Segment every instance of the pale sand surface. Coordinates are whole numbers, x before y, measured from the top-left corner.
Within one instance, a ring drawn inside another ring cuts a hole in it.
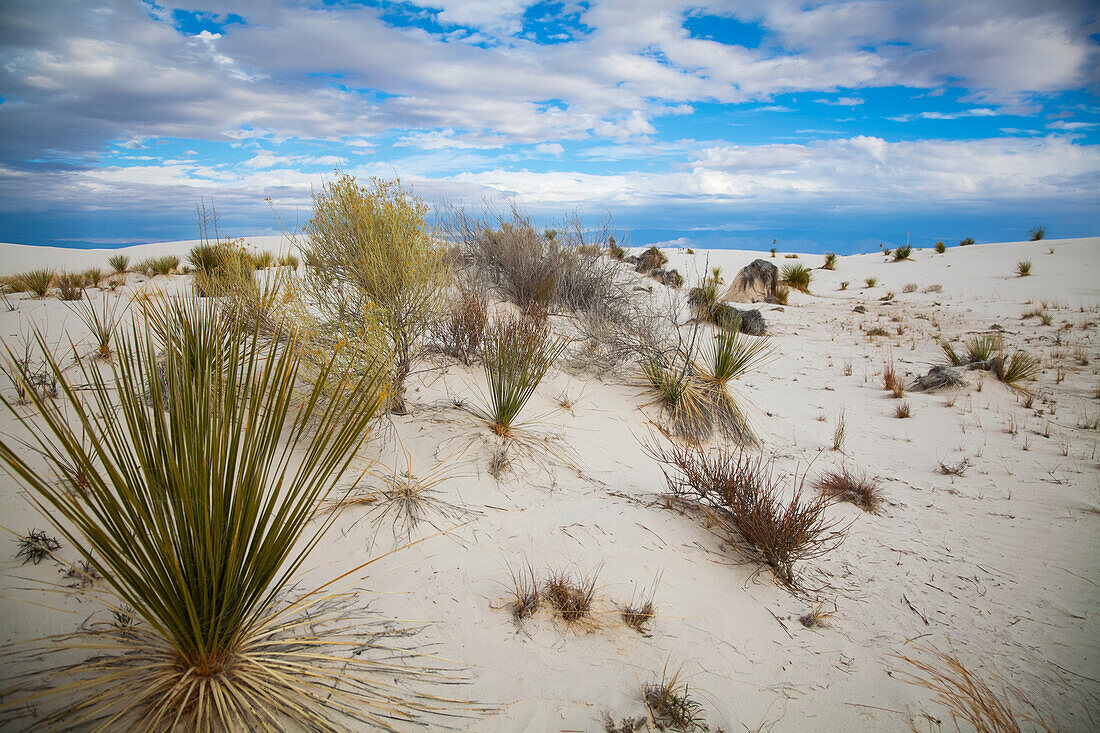
[[[465,665],[471,682],[456,693],[500,708],[457,727],[482,732],[602,731],[601,714],[643,715],[639,686],[681,666],[712,730],[834,731],[907,730],[937,730],[922,713],[951,722],[929,692],[892,675],[909,639],[953,647],[968,662],[1003,677],[1056,717],[1062,730],[1090,730],[1100,724],[1100,467],[1098,463],[1100,238],[913,251],[913,262],[892,263],[878,254],[839,257],[836,271],[815,270],[810,295],[792,293],[789,307],[761,306],[780,355],[736,385],[779,472],[817,474],[841,463],[882,478],[886,504],[877,516],[840,503],[830,513],[853,522],[847,541],[834,553],[800,566],[806,593],[790,593],[695,519],[664,507],[662,473],[639,445],[655,415],[630,372],[596,376],[555,370],[543,381],[524,416],[546,414],[537,429],[559,433],[575,453],[574,467],[523,462],[499,482],[488,476],[486,431],[449,399],[475,400],[482,372],[442,362],[410,385],[411,412],[378,433],[368,453],[405,469],[398,443],[411,455],[413,473],[424,474],[452,452],[466,448],[455,464],[462,476],[441,485],[442,494],[468,511],[462,527],[384,559],[359,585],[375,610],[409,622],[428,624],[420,636],[437,654]],[[896,419],[880,376],[888,359],[909,379],[942,360],[935,335],[957,340],[995,325],[1003,327],[1006,346],[1041,355],[1043,372],[1028,386],[1037,396],[1029,410],[1020,394],[989,377],[955,393],[910,393],[911,419]],[[529,561],[538,569],[599,570],[599,628],[584,631],[568,628],[544,611],[518,627],[504,606],[509,569]],[[56,581],[55,565],[18,566],[12,543],[0,558],[0,613],[3,641],[69,629],[100,609],[79,593],[44,594],[30,581]],[[396,545],[387,523],[377,533],[362,509],[346,509],[312,559],[311,578],[326,579]],[[36,324],[58,340],[65,332],[86,352],[83,329],[56,297],[37,301],[19,294],[15,312],[0,312],[0,335],[10,342]],[[0,245],[0,271],[7,273],[42,264],[75,269],[104,263],[110,252]],[[755,252],[703,251],[669,256],[693,286],[707,265],[720,265],[727,282],[753,258],[820,267],[820,254],[789,260]],[[648,638],[623,626],[615,608],[658,577],[656,622]],[[12,478],[0,478],[2,526],[18,532],[45,525]],[[823,628],[806,629],[797,621],[821,599],[838,609]],[[128,289],[154,286],[185,290],[187,277],[131,278]],[[133,247],[135,259],[169,250],[183,254],[193,242]],[[843,411],[848,428],[842,454],[831,450],[834,425]],[[971,460],[964,477],[942,476],[939,463]],[[555,397],[564,390],[580,399],[571,412],[558,409]],[[1020,314],[1044,303],[1053,325]],[[1015,277],[1015,262],[1031,259],[1033,276]],[[942,286],[942,292],[902,292],[911,283]],[[881,324],[891,335],[869,339],[863,331]],[[76,615],[45,610],[33,601],[63,608]],[[0,430],[11,431],[12,417],[2,415]],[[413,538],[434,532],[423,523]]]

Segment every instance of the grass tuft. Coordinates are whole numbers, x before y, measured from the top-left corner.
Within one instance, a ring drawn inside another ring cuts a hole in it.
[[[911,407],[908,401],[901,401],[903,402],[896,403],[894,407],[894,417],[901,419],[911,418]]]
[[[642,689],[642,696],[654,721],[660,729],[666,728],[678,731],[706,731],[707,727],[702,716],[702,705],[691,698],[687,683],[680,681],[681,669],[669,677],[666,670],[660,682],[645,684]]]
[[[46,296],[55,278],[55,271],[51,269],[34,269],[16,276],[20,289],[26,291],[31,292],[36,298],[42,298]]]
[[[590,621],[592,605],[595,598],[595,590],[599,569],[598,567],[593,573],[576,580],[564,570],[552,572],[546,580],[544,588],[544,597],[564,621],[572,624]]]
[[[1045,239],[1046,232],[1045,227],[1041,226],[1037,226],[1028,231],[1028,236],[1030,241],[1037,241]]]
[[[78,273],[61,272],[57,274],[55,280],[58,290],[58,296],[61,301],[73,301],[82,300],[84,293],[84,279],[82,275]]]
[[[809,288],[812,278],[812,272],[803,265],[799,263],[783,265],[780,278],[783,283],[804,293],[809,293]]]
[[[1031,274],[1032,262],[1028,260],[1021,260],[1016,263],[1016,272],[1019,277],[1029,276]]]
[[[112,269],[114,273],[121,274],[127,272],[130,262],[130,256],[119,253],[108,258],[107,263]]]
[[[893,261],[897,262],[909,260],[913,248],[909,245],[904,245],[896,248],[893,252]]]
[[[835,270],[836,260],[837,262],[837,257],[836,253],[829,252],[824,255],[824,263],[821,269],[830,270],[830,271]]]
[[[51,559],[53,555],[61,546],[61,541],[50,535],[44,530],[32,529],[28,534],[15,538],[19,548],[16,554],[17,559],[21,558],[24,565],[30,563],[37,565],[43,560]]]
[[[872,288],[876,286],[878,281],[876,277],[869,277],[864,280],[866,288]]]
[[[858,506],[866,512],[875,513],[880,508],[882,501],[881,489],[878,481],[861,473],[857,474],[845,466],[839,468],[826,471],[818,479],[816,485],[820,492],[832,501],[849,502]]]
[[[529,560],[525,566],[518,569],[509,566],[509,571],[511,583],[509,587],[510,600],[508,604],[512,611],[514,618],[518,622],[534,615],[539,608],[541,598],[537,576]]]

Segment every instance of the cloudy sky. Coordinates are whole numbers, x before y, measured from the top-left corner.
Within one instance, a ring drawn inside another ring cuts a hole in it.
[[[476,207],[515,196],[541,222],[575,209],[595,222],[609,212],[635,245],[676,241],[704,246],[790,247],[850,252],[911,239],[919,246],[971,236],[980,241],[1016,240],[1040,223],[1054,236],[1100,235],[1100,14],[1091,0],[924,0],[919,2],[742,0],[736,2],[457,0],[343,2],[328,0],[0,0],[0,241],[95,245],[195,238],[195,202],[212,199],[229,234],[274,232],[269,196],[288,225],[308,217],[309,192],[337,167],[360,176],[400,177],[427,199]]]

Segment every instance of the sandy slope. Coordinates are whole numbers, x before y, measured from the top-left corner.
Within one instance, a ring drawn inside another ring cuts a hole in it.
[[[840,257],[835,272],[814,270],[813,295],[792,294],[790,307],[762,307],[781,356],[738,385],[779,471],[816,474],[842,462],[881,478],[887,502],[878,516],[839,504],[833,514],[853,522],[847,542],[831,555],[803,566],[804,593],[787,592],[697,521],[663,506],[661,472],[638,445],[653,417],[631,374],[550,373],[525,414],[545,415],[535,428],[557,436],[550,449],[570,463],[521,461],[498,482],[487,474],[489,451],[484,429],[451,399],[476,400],[481,371],[453,365],[424,371],[410,392],[412,411],[380,432],[372,447],[388,464],[405,468],[398,444],[410,452],[413,473],[422,474],[456,451],[465,451],[450,463],[457,477],[439,487],[445,499],[465,508],[459,519],[440,518],[438,526],[467,525],[383,560],[360,585],[374,608],[406,621],[430,623],[420,637],[437,653],[466,665],[471,682],[459,694],[500,708],[458,726],[469,731],[598,731],[604,710],[618,717],[643,714],[639,686],[681,666],[712,730],[831,731],[937,729],[924,714],[946,717],[929,693],[892,675],[908,640],[952,645],[967,660],[1017,685],[1069,730],[1087,730],[1100,724],[1100,545],[1100,475],[1097,417],[1100,238],[915,251],[911,262],[891,263],[878,254]],[[1043,355],[1033,406],[995,380],[976,381],[958,394],[908,394],[913,417],[897,420],[879,374],[888,358],[911,377],[940,360],[935,335],[957,339],[995,324],[1003,326],[1006,344]],[[560,568],[599,573],[599,623],[591,629],[568,628],[545,612],[517,627],[504,604],[509,569],[530,561],[538,571]],[[44,612],[28,603],[42,598],[24,578],[53,580],[54,566],[18,567],[9,552],[1,558],[3,639],[69,628],[98,609],[75,591],[51,599],[77,616]],[[377,533],[365,510],[349,509],[317,552],[313,577],[323,578],[396,545],[386,523]],[[17,298],[18,310],[0,313],[0,334],[10,342],[33,323],[81,342],[80,329],[59,301]],[[3,272],[45,263],[74,268],[103,262],[108,253],[60,251],[0,244]],[[648,638],[621,625],[616,607],[657,579],[658,618]],[[692,284],[708,265],[721,265],[727,280],[760,252],[715,251],[669,255]],[[19,532],[42,524],[10,478],[0,479],[1,524]],[[825,627],[807,630],[796,620],[821,600],[838,609]],[[834,426],[842,412],[848,426],[843,452],[830,451]],[[944,476],[938,465],[967,458],[973,465],[963,477]],[[1020,314],[1044,303],[1053,325]],[[1018,259],[1033,261],[1032,277],[1014,277]],[[562,391],[579,398],[571,412],[555,404]],[[786,259],[772,261],[820,266],[820,255]],[[889,337],[865,336],[874,324],[887,328]],[[146,246],[183,252],[189,243]],[[185,288],[185,277],[153,282]],[[435,531],[425,523],[413,538]]]

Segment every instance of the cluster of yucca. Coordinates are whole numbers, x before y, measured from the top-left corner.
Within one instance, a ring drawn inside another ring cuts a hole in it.
[[[321,588],[296,599],[287,597],[291,582],[332,521],[307,526],[319,505],[337,484],[365,437],[385,392],[379,369],[357,377],[337,369],[332,355],[308,386],[298,380],[300,359],[292,331],[269,337],[206,300],[157,298],[140,302],[141,317],[115,339],[116,356],[107,369],[78,357],[79,389],[37,337],[59,386],[58,400],[31,391],[34,415],[5,404],[31,437],[16,444],[0,438],[0,459],[20,479],[56,530],[104,580],[114,598],[108,608],[125,609],[126,624],[101,624],[93,631],[39,640],[50,649],[92,654],[87,662],[45,670],[37,680],[48,688],[44,693],[27,679],[1,693],[4,717],[39,715],[37,725],[122,730],[337,730],[344,715],[389,728],[389,721],[412,720],[431,704],[393,686],[395,678],[420,673],[396,662],[335,654],[341,644],[375,649],[376,627],[363,640],[334,613],[352,599]]]
[[[1040,372],[1041,364],[1033,354],[1018,348],[1009,357],[1003,354],[1004,347],[1002,337],[997,334],[980,334],[969,339],[964,343],[965,355],[959,353],[949,341],[941,340],[939,344],[948,363],[953,366],[966,366],[993,371],[1002,382],[1016,389],[1023,389],[1018,383],[1032,378]]]

